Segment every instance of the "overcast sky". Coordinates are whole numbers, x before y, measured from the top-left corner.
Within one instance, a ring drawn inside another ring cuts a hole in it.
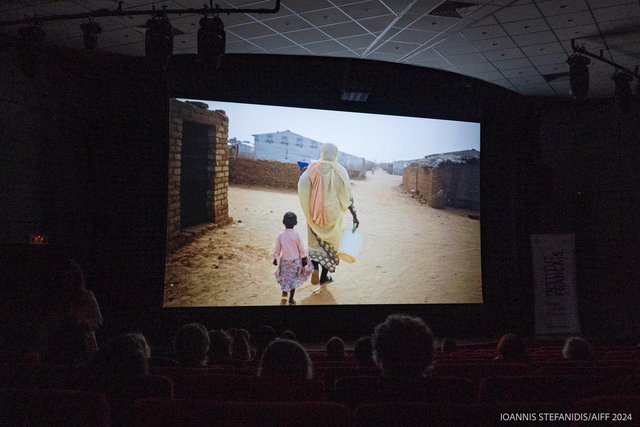
[[[480,150],[480,124],[478,123],[383,115],[259,105],[199,100],[207,103],[212,110],[224,110],[229,118],[229,139],[234,137],[240,140],[254,142],[252,135],[287,130],[322,143],[335,143],[340,151],[378,162],[416,159],[432,154],[472,149]]]

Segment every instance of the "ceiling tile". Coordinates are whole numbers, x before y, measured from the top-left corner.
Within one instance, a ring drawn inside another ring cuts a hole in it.
[[[496,85],[501,86],[510,90],[515,90],[515,89],[511,82],[506,79],[499,79],[501,80],[497,80],[490,82]]]
[[[374,52],[365,57],[369,60],[376,60],[390,62],[395,62],[399,60],[401,56],[397,55],[390,54],[379,52]]]
[[[222,20],[226,28],[231,27],[237,25],[249,23],[257,21],[254,17],[247,14],[240,14],[236,13],[236,14],[225,15],[221,16],[221,20]]]
[[[477,50],[473,44],[466,39],[461,34],[457,33],[452,35],[442,42],[433,47],[439,52],[444,55],[459,55],[469,53],[476,53]]]
[[[355,3],[350,5],[340,6],[340,9],[352,18],[357,20],[376,17],[390,14],[389,9],[384,6],[379,0],[368,0],[367,1]]]
[[[457,68],[462,72],[466,74],[472,74],[493,72],[497,72],[496,68],[492,64],[488,62],[484,62],[482,63],[470,63],[461,65],[457,65]]]
[[[424,60],[415,62],[411,62],[414,64],[430,68],[442,68],[449,67],[452,65],[451,64],[442,58],[434,58],[432,59]]]
[[[311,25],[306,21],[296,15],[290,15],[288,16],[279,17],[274,19],[264,20],[263,23],[277,32],[282,33],[286,33],[288,32],[311,28]]]
[[[113,45],[124,44],[128,44],[139,41],[145,41],[145,32],[138,29],[130,28],[121,28],[123,29],[114,30],[101,34],[98,39],[99,47],[102,43],[102,39],[104,35],[115,41],[114,42]]]
[[[568,72],[569,68],[568,64],[564,63],[560,63],[562,64],[553,64],[541,65],[536,67],[540,73],[541,74],[552,74],[557,73]]]
[[[438,32],[434,32],[418,30],[405,29],[397,32],[390,40],[395,41],[405,42],[412,43],[417,43],[421,44],[426,42],[431,39],[438,34]]]
[[[528,46],[521,48],[525,55],[529,56],[548,55],[546,54],[562,53],[566,54],[564,47],[558,42],[548,43]]]
[[[481,80],[488,81],[490,82],[496,80],[500,80],[504,79],[504,77],[501,72],[497,71],[490,71],[492,72],[473,73],[473,77],[477,78]]]
[[[367,34],[368,35],[362,35],[350,37],[343,38],[339,39],[339,42],[344,45],[350,49],[354,49],[367,48],[375,41],[375,37]]]
[[[571,14],[559,15],[548,17],[547,20],[552,29],[556,29],[594,24],[593,18],[589,10],[584,12],[579,12]]]
[[[332,6],[330,2],[326,0],[310,0],[298,1],[294,0],[292,1],[282,2],[282,7],[286,8],[296,13],[302,13],[321,9],[328,8]]]
[[[278,48],[271,50],[271,53],[275,54],[288,55],[312,55],[313,53],[307,49],[301,46],[294,45],[290,46]]]
[[[131,44],[114,46],[105,49],[106,52],[116,53],[121,54],[133,56],[143,56],[145,53],[144,42],[136,42]]]
[[[635,0],[588,0],[588,4],[590,5],[592,9],[595,9],[620,5],[633,3],[637,3],[637,1]]]
[[[369,31],[373,33],[383,31],[390,25],[394,18],[392,15],[385,15],[387,16],[382,16],[374,18],[368,19],[362,19],[357,21]]]
[[[264,50],[247,41],[241,40],[240,41],[228,42],[226,45],[226,53],[265,53]]]
[[[396,42],[386,42],[375,49],[374,52],[379,53],[384,53],[398,55],[403,56],[417,49],[421,45],[415,44],[404,43]]]
[[[560,15],[569,13],[573,13],[585,11],[589,8],[585,0],[553,0],[549,1],[544,1],[537,4],[540,9],[545,16],[549,16]]]
[[[183,49],[188,48],[192,48],[197,47],[197,38],[190,34],[174,36],[174,49],[182,48]]]
[[[506,70],[502,71],[502,73],[505,77],[510,79],[517,78],[527,77],[540,75],[539,71],[534,67],[528,67],[526,68]]]
[[[273,35],[251,39],[251,42],[255,44],[264,50],[269,51],[282,47],[289,47],[294,45],[294,42],[279,34]]]
[[[530,61],[526,58],[519,58],[517,59],[508,60],[502,61],[496,61],[492,62],[494,66],[498,69],[502,71],[506,70],[526,68],[532,65]]]
[[[199,22],[202,16],[196,15],[189,15],[189,16],[177,18],[171,20],[171,25],[175,28],[181,31],[186,34],[197,32],[200,27]]]
[[[529,57],[529,59],[535,66],[550,64],[560,64],[565,63],[568,57],[563,52],[559,54],[555,54],[538,56]]]
[[[616,6],[612,6],[592,10],[597,21],[598,22],[603,22],[628,18],[632,17],[636,17],[640,16],[640,6],[637,2]]]
[[[537,85],[547,85],[547,83],[542,76],[538,75],[531,75],[533,76],[520,77],[508,78],[514,86],[519,87]]]
[[[333,38],[337,38],[353,36],[365,34],[369,34],[367,30],[362,27],[354,22],[346,22],[344,23],[336,24],[322,27],[322,31],[328,35]]]
[[[441,32],[460,22],[461,21],[453,18],[449,18],[427,15],[426,15],[411,24],[408,28],[416,30],[420,30]],[[399,24],[400,20],[396,23]]]
[[[498,24],[498,21],[492,16],[488,16],[468,26],[471,27],[478,27],[496,25]]]
[[[330,37],[319,30],[315,29],[306,29],[308,30],[303,30],[287,33],[287,37],[299,44],[304,44],[323,41],[330,39]]]
[[[320,26],[329,25],[350,21],[350,18],[343,13],[337,8],[329,8],[311,12],[307,12],[300,14],[300,17],[308,21],[313,25],[320,27]]]
[[[498,21],[502,23],[526,20],[531,19],[540,18],[541,15],[537,7],[533,4],[527,4],[521,6],[511,7],[507,7],[502,9],[494,14]]]
[[[537,44],[554,42],[558,40],[557,36],[551,31],[545,31],[541,32],[533,33],[517,35],[512,37],[514,41],[519,45],[517,46],[523,47]]]
[[[493,25],[495,26],[481,27],[477,27],[464,29],[462,32],[467,39],[473,41],[477,40],[492,39],[507,36],[507,34],[500,25]]]
[[[513,36],[523,34],[538,32],[549,30],[548,26],[544,19],[535,19],[531,20],[521,21],[509,23],[504,24],[504,28],[509,34]]]
[[[342,45],[336,41],[332,40],[329,40],[317,43],[313,43],[304,45],[306,48],[319,55],[325,54],[331,52],[336,52],[345,50],[345,46]]]
[[[525,56],[519,48],[511,48],[513,49],[508,49],[492,51],[484,52],[485,57],[490,61],[496,61],[521,58]]]
[[[437,58],[442,59],[442,56],[437,53],[434,49],[426,49],[406,59],[413,64],[432,60]]]
[[[225,30],[231,32],[241,38],[248,39],[257,37],[261,37],[274,34],[274,31],[262,24],[257,22],[252,23],[235,26],[232,28],[228,28]]]
[[[510,37],[503,37],[499,38],[490,39],[482,40],[477,40],[473,42],[474,46],[481,51],[488,51],[505,49],[518,47],[517,46]]]
[[[585,25],[583,26],[571,27],[567,28],[555,29],[554,32],[559,40],[569,40],[577,38],[589,37],[594,36],[599,34],[597,25]]]
[[[445,58],[452,64],[456,66],[463,66],[469,64],[479,63],[483,63],[487,62],[486,58],[481,53],[474,53],[476,54],[457,55],[449,56]]]
[[[583,47],[589,51],[597,53],[601,49],[605,49],[605,45],[601,38],[597,37],[586,39],[575,39],[576,46]],[[563,40],[561,43],[567,53],[573,52],[571,40]]]
[[[332,52],[328,55],[332,57],[353,58],[359,58],[360,56],[354,52],[350,50],[343,50],[345,51],[333,52]]]
[[[388,9],[394,13],[398,14],[407,8],[412,2],[412,0],[383,0],[382,2]],[[415,10],[415,5],[411,8]]]

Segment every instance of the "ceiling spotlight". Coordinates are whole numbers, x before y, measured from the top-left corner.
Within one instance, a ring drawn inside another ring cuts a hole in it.
[[[90,19],[90,22],[85,24],[81,24],[80,27],[83,32],[84,47],[87,52],[91,52],[95,51],[98,41],[98,34],[102,33],[102,28],[97,24]]]
[[[18,57],[22,73],[29,78],[34,77],[37,71],[37,63],[43,49],[43,41],[46,35],[39,25],[20,28],[17,32],[19,37],[20,42],[18,52]]]
[[[216,69],[219,67],[221,59],[225,52],[226,42],[226,36],[222,20],[217,16],[211,18],[205,17],[199,20],[200,28],[197,35],[197,44],[198,54],[205,64],[215,64]]]
[[[567,61],[570,67],[570,74],[569,72],[570,80],[571,92],[573,96],[579,99],[583,99],[587,94],[589,90],[589,71],[587,65],[591,62],[587,57],[575,54],[571,56]]]
[[[145,34],[145,53],[148,58],[157,63],[165,63],[170,55],[171,56],[173,52],[173,29],[166,15],[159,17],[155,17],[147,21],[146,26],[147,30]]]
[[[615,89],[614,94],[615,102],[618,113],[626,113],[631,110],[632,98],[632,92],[630,83],[634,79],[629,74],[623,73],[616,73],[611,78],[615,83]]]

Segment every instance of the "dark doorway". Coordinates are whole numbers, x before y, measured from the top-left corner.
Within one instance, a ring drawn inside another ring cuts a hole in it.
[[[181,217],[181,227],[184,228],[207,222],[207,190],[211,183],[207,173],[208,134],[210,126],[192,123],[184,121],[182,130],[181,171],[180,199]]]

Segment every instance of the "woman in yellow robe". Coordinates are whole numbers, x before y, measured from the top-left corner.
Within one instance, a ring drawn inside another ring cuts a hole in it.
[[[333,280],[327,273],[334,272],[339,262],[337,251],[341,240],[343,219],[347,209],[351,212],[354,224],[359,225],[353,201],[350,179],[345,168],[337,162],[338,156],[338,148],[333,144],[327,143],[323,145],[320,160],[313,163],[301,174],[298,185],[298,193],[300,201],[308,226],[308,255],[313,264],[312,284],[326,284]],[[319,266],[323,268],[319,276]]]

